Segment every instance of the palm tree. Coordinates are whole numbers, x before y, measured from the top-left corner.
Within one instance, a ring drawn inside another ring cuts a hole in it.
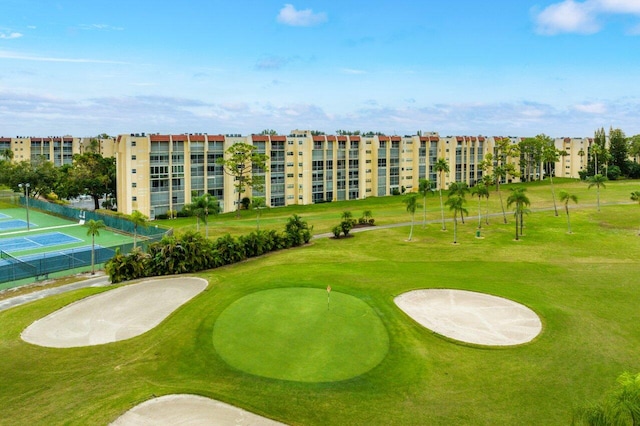
[[[618,386],[612,390],[608,392],[602,402],[577,410],[574,414],[573,425],[640,425],[640,374],[634,374],[626,372],[618,377],[617,382]]]
[[[631,193],[631,200],[638,202],[640,205],[640,191],[635,191]],[[639,234],[640,236],[640,232],[639,230]]]
[[[507,223],[506,212],[504,206],[503,199],[500,190],[500,183],[501,179],[505,178],[507,174],[506,168],[502,166],[496,166],[494,169],[494,175],[496,187],[496,191],[499,195],[501,207],[503,214],[503,219],[505,224]]]
[[[525,195],[526,188],[511,188],[511,194],[507,200],[507,206],[509,207],[514,204],[515,204],[514,216],[516,220],[515,233],[515,238],[518,242],[519,237],[522,233],[523,221],[523,217],[524,213],[528,213],[528,209],[525,207],[530,205],[530,199]]]
[[[484,183],[480,182],[475,186],[471,190],[471,194],[478,197],[478,229],[482,229],[481,199],[484,197],[489,197],[489,191],[487,187]]]
[[[446,228],[444,216],[444,207],[442,195],[442,188],[444,185],[444,175],[449,172],[449,167],[447,162],[445,158],[441,158],[437,160],[434,166],[434,170],[437,172],[440,177],[439,188],[439,193],[441,209],[442,217],[442,230],[446,232]]]
[[[600,187],[606,188],[605,183],[608,180],[607,177],[600,174],[595,174],[597,175],[592,176],[587,179],[589,189],[596,185],[597,191],[597,211],[600,212]]]
[[[454,215],[453,217],[454,221],[454,239],[453,243],[457,245],[457,216],[459,212],[461,216],[462,215],[468,212],[464,205],[467,201],[459,195],[452,195],[447,199],[446,203],[449,207],[450,211],[453,211]]]
[[[137,232],[139,226],[146,227],[147,225],[147,219],[149,218],[137,210],[134,210],[129,218],[132,223],[134,227],[134,250],[137,245]]]
[[[486,192],[485,196],[486,200],[485,207],[485,225],[489,225],[488,219],[489,215],[489,201],[490,193],[489,188],[494,182],[494,177],[491,175],[485,175],[482,179],[483,184],[486,186]]]
[[[95,237],[99,235],[99,230],[105,228],[105,223],[101,220],[96,221],[92,219],[85,223],[88,228],[87,235],[92,237],[91,263],[91,274],[94,275],[95,273]]]
[[[188,206],[189,208],[197,218],[197,230],[199,230],[199,219],[202,218],[205,226],[205,237],[208,238],[208,217],[210,214],[217,215],[220,211],[220,207],[217,198],[205,192],[202,196],[194,198],[193,202]]]
[[[547,165],[549,170],[548,173],[550,181],[552,196],[553,199],[555,216],[558,217],[558,212],[556,203],[555,192],[553,182],[553,175],[555,171],[552,172],[551,167],[551,163],[556,163],[559,158],[559,154],[554,145],[550,144],[545,147],[543,153],[543,160]]]
[[[429,193],[432,192],[432,182],[428,179],[420,179],[419,184],[419,188],[418,190],[419,194],[423,196],[423,229],[426,225],[426,198]]]
[[[564,203],[566,215],[567,216],[568,232],[570,234],[572,233],[570,221],[569,210],[569,202],[573,201],[574,203],[578,203],[578,199],[575,194],[571,194],[564,190],[560,190],[559,195],[560,201]]]
[[[449,197],[453,196],[454,195],[458,195],[463,198],[465,198],[466,194],[470,192],[470,190],[468,184],[464,182],[453,182],[449,187]],[[461,215],[461,219],[463,224],[465,223],[464,221],[464,217],[465,216]]]
[[[406,205],[406,209],[411,215],[411,224],[410,233],[408,238],[408,242],[412,240],[412,236],[414,223],[415,213],[416,210],[419,205],[417,201],[417,193],[409,193],[404,197],[403,201]]]

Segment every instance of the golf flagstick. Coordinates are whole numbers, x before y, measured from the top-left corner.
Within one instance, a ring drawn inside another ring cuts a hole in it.
[[[329,311],[330,299],[331,287],[329,284],[327,287],[328,298],[327,301],[327,308]]]

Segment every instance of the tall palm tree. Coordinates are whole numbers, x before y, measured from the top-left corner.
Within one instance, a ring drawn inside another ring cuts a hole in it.
[[[87,235],[92,237],[91,263],[91,274],[94,275],[95,273],[95,237],[99,235],[99,230],[105,228],[105,223],[101,220],[96,221],[92,219],[88,221],[84,224],[88,227]]]
[[[489,188],[494,182],[494,177],[491,175],[484,175],[482,179],[483,184],[486,186],[487,191],[485,195],[485,224],[489,226],[488,216],[489,218],[489,201],[490,193]]]
[[[137,210],[134,210],[129,218],[132,223],[134,227],[134,250],[137,246],[137,231],[140,226],[145,227],[147,226],[147,219],[149,218]]]
[[[568,205],[572,200],[575,204],[576,203],[578,202],[578,198],[576,194],[571,194],[564,190],[560,190],[559,195],[560,201],[564,203],[566,215],[567,216],[568,232],[570,234],[572,233],[570,221],[569,209]]]
[[[555,216],[558,216],[558,212],[556,203],[555,192],[553,183],[553,179],[554,171],[551,170],[551,164],[557,162],[559,158],[559,154],[558,151],[553,144],[548,144],[550,145],[545,146],[543,153],[543,160],[548,168],[548,173],[550,181],[552,196],[554,207]]]
[[[444,216],[444,207],[442,195],[442,189],[444,185],[444,178],[445,174],[449,172],[449,166],[445,158],[439,158],[434,165],[434,169],[437,173],[440,178],[438,188],[439,186],[439,193],[441,209],[442,219],[442,230],[446,232],[446,228]]]
[[[496,187],[496,191],[499,195],[501,207],[503,215],[503,219],[505,224],[507,223],[506,213],[504,205],[502,196],[500,190],[500,183],[502,179],[506,177],[507,171],[505,167],[501,166],[496,166],[494,169],[494,175]]]
[[[597,175],[592,176],[587,179],[589,189],[596,185],[597,191],[597,211],[600,212],[600,187],[606,188],[605,183],[608,180],[607,177],[600,174],[595,174]]]
[[[486,185],[482,181],[475,186],[471,190],[471,195],[477,196],[478,200],[478,229],[482,229],[481,199],[484,197],[489,197],[489,191]]]
[[[631,193],[631,200],[638,202],[640,205],[640,191],[635,191]],[[639,236],[640,234],[640,229],[639,231]]]
[[[423,198],[423,229],[426,225],[426,198],[429,193],[432,192],[432,182],[428,179],[420,179],[418,192]]]
[[[403,201],[406,205],[406,209],[411,215],[411,224],[410,233],[408,238],[408,242],[412,240],[412,236],[414,224],[415,212],[418,207],[417,197],[417,193],[409,193],[404,197]]]
[[[515,233],[515,238],[518,242],[519,237],[522,233],[523,221],[523,217],[524,213],[528,213],[528,209],[526,207],[530,205],[530,199],[525,195],[526,189],[518,187],[511,189],[511,194],[507,200],[507,206],[509,207],[514,204],[515,204],[514,216],[516,220]]]
[[[469,185],[465,182],[453,182],[449,187],[449,197],[453,195],[458,195],[463,198],[465,198],[466,194],[470,192]],[[463,224],[465,223],[464,221],[464,217],[465,216],[461,215],[461,219]]]
[[[447,199],[446,203],[449,207],[449,211],[453,211],[454,227],[454,239],[453,243],[457,245],[457,216],[458,214],[462,215],[468,212],[464,205],[467,201],[459,195],[452,195]]]

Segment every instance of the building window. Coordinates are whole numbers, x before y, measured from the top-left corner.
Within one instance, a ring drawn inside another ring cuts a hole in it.
[[[136,141],[134,140],[132,141],[131,142],[131,146],[134,147],[136,146]]]
[[[132,183],[132,188],[136,188],[137,187],[137,183],[135,182]]]
[[[132,199],[133,202],[136,202],[137,200],[137,196],[133,196]]]
[[[135,161],[137,159],[136,155],[132,155],[131,158],[132,161]]]
[[[131,173],[134,174],[136,174],[136,169],[134,169],[136,168],[132,169]]]

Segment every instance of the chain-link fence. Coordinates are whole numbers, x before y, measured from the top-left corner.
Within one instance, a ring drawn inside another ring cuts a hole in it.
[[[68,250],[47,252],[19,258],[0,250],[0,283],[35,277],[37,279],[47,278],[51,273],[91,266],[91,248],[86,246]],[[125,218],[108,215],[95,212],[82,210],[34,199],[29,199],[29,207],[46,211],[52,214],[65,217],[74,220],[80,220],[81,213],[84,220],[102,220],[107,227],[131,234],[134,234],[134,224]],[[136,245],[144,250],[148,244],[161,240],[163,236],[172,234],[172,229],[159,228],[154,226],[139,226],[136,232],[143,237]],[[96,246],[94,264],[99,265],[112,258],[117,251],[124,254],[129,253],[133,247],[133,242],[107,247]],[[20,196],[19,204],[24,205],[25,199]]]

